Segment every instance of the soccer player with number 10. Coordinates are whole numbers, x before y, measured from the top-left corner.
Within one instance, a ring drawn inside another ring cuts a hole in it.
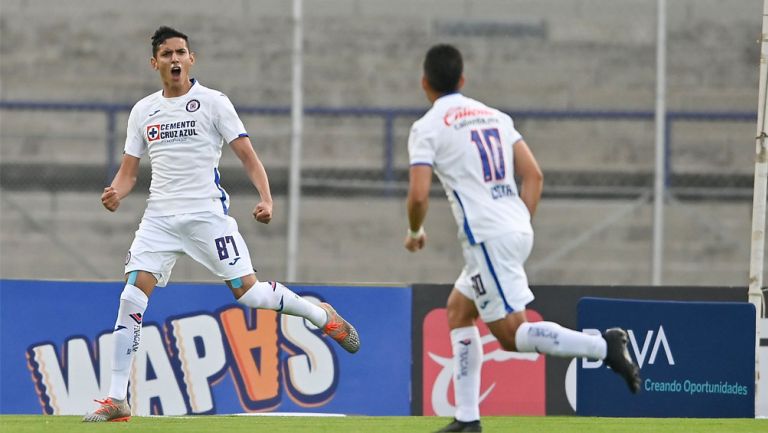
[[[423,227],[426,217],[433,170],[444,187],[458,226],[465,264],[447,301],[447,310],[454,361],[455,420],[439,432],[481,432],[479,405],[480,375],[483,354],[479,332],[474,323],[478,317],[484,321],[503,349],[510,351],[543,353],[556,356],[601,359],[624,379],[632,392],[638,392],[640,385],[639,370],[627,353],[627,334],[623,329],[611,328],[601,335],[590,335],[565,328],[556,323],[544,321],[531,323],[526,321],[525,308],[534,298],[523,266],[533,246],[532,218],[539,202],[543,185],[543,175],[533,154],[508,115],[459,93],[464,83],[462,55],[454,46],[437,44],[427,52],[423,67],[422,87],[432,107],[411,129],[408,146],[411,167],[407,207],[410,226],[403,244],[413,253],[423,248],[428,240]],[[515,182],[515,176],[522,178],[520,192]]]

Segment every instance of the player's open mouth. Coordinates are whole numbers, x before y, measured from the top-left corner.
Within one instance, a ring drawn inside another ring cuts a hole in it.
[[[179,66],[172,66],[171,71],[171,73],[174,78],[178,78],[181,74],[181,67]]]

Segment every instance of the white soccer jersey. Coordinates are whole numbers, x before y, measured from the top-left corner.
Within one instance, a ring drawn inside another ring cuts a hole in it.
[[[504,113],[455,92],[437,99],[430,110],[420,119],[414,123],[410,133],[408,146],[411,165],[430,165],[443,185],[459,228],[459,239],[465,239],[472,245],[508,232],[521,232],[532,233],[529,211],[519,196],[514,177],[514,162],[513,145],[523,137],[514,127],[512,119]]]
[[[147,152],[151,162],[152,175],[149,198],[145,215],[158,216],[208,211],[228,213],[229,196],[220,185],[218,166],[223,145],[247,134],[244,126],[227,96],[218,91],[204,87],[198,82],[194,81],[189,93],[179,97],[167,98],[159,91],[144,98],[135,104],[129,116],[125,149],[125,153],[140,158]]]

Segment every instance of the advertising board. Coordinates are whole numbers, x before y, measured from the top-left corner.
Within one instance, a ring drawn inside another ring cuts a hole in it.
[[[307,298],[331,302],[358,330],[362,341],[360,351],[351,356],[306,320],[266,310],[255,310],[238,305],[224,284],[173,284],[154,292],[144,316],[140,347],[135,357],[128,395],[135,415],[224,414],[261,411],[343,413],[374,415],[405,415],[409,413],[410,375],[410,327],[411,291],[406,287],[288,285],[292,290]],[[123,284],[116,282],[84,282],[0,280],[0,414],[83,414],[95,407],[93,399],[106,397],[109,387],[112,351],[112,329]]]

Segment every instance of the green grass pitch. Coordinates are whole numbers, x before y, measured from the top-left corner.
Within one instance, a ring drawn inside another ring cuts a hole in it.
[[[377,417],[357,416],[335,417],[231,416],[158,417],[134,417],[126,423],[84,424],[78,416],[50,416],[34,415],[22,416],[2,415],[0,419],[0,433],[35,433],[42,432],[61,433],[104,432],[179,433],[305,433],[412,433],[433,432],[449,422],[450,418],[430,417]],[[484,433],[663,433],[768,433],[768,419],[691,419],[669,418],[604,418],[553,416],[545,417],[489,417],[482,418]]]

